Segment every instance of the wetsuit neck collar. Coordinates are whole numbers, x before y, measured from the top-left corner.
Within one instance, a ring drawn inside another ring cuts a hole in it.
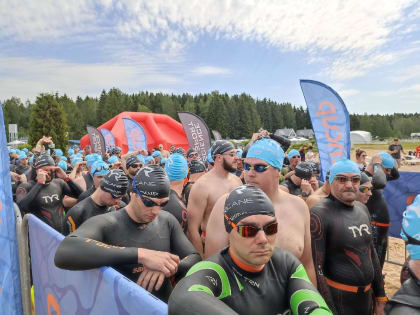
[[[411,270],[410,266],[408,266],[408,270],[410,275],[412,279],[417,285],[420,289],[420,280],[416,275],[412,269]]]
[[[340,203],[343,207],[346,207],[350,209],[353,209],[354,205],[349,205],[342,202],[333,196],[331,192],[328,197],[330,199],[333,201]]]
[[[265,264],[259,267],[252,266],[243,262],[232,253],[230,246],[229,249],[229,254],[232,260],[236,265],[238,267],[243,270],[247,272],[254,273],[259,272],[263,270],[265,266]]]

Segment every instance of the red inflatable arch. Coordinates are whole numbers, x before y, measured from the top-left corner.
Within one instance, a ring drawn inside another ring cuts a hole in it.
[[[97,128],[99,130],[105,128],[111,131],[114,136],[116,145],[122,148],[123,153],[127,153],[128,149],[124,126],[122,118],[130,118],[138,122],[142,126],[145,131],[146,135],[148,150],[151,151],[161,143],[167,151],[173,143],[176,147],[181,147],[187,150],[189,146],[186,135],[181,123],[180,123],[169,116],[164,114],[159,114],[140,112],[122,112]],[[87,134],[79,140],[82,148],[91,143]]]

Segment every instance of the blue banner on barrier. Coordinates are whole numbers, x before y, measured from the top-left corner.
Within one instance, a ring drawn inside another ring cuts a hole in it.
[[[79,315],[88,314],[168,314],[167,305],[133,282],[123,276],[112,268],[107,267],[86,271],[70,271],[57,268],[54,263],[54,256],[57,248],[63,236],[31,214],[29,220],[29,228],[32,270],[35,295],[36,313],[41,314],[60,314],[75,314]]]
[[[101,128],[100,131],[102,134],[104,138],[106,147],[108,149],[115,146],[115,140],[113,134],[109,130],[105,128]]]
[[[11,186],[10,166],[2,108],[0,103],[0,314],[22,314],[22,308],[18,254],[15,219]]]
[[[384,191],[384,196],[387,203],[389,212],[391,225],[389,229],[389,236],[401,238],[400,234],[401,230],[402,216],[407,206],[412,203],[417,194],[420,194],[420,172],[408,172],[400,171],[400,178],[397,180],[388,182]]]
[[[320,82],[309,80],[300,80],[300,83],[308,109],[312,124],[318,148],[322,174],[322,178],[325,179],[326,174],[332,164],[337,160],[345,158],[350,159],[350,150],[351,146],[350,137],[350,129],[349,114],[343,101],[339,95],[330,87]]]
[[[139,123],[129,118],[123,118],[123,120],[128,147],[128,151],[136,151],[144,149],[147,150],[147,142],[146,135],[144,130]]]

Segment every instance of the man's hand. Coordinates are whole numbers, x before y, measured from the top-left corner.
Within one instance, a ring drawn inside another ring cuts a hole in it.
[[[313,190],[314,191],[315,191],[319,188],[319,184],[317,179],[315,178],[317,177],[312,177],[309,181],[310,184]]]
[[[311,194],[313,191],[311,185],[311,184],[308,180],[302,179],[300,187],[303,193],[304,192],[308,194]]]
[[[383,301],[376,301],[375,308],[375,314],[378,315],[383,315],[385,314],[384,311],[385,306],[387,302]]]
[[[171,254],[167,252],[151,250],[146,249],[142,248],[138,248],[138,262],[143,264],[145,268],[155,271],[163,272],[166,277],[172,276],[176,273],[180,260],[178,256]]]
[[[20,182],[20,175],[16,173],[11,171],[10,173],[12,178],[15,182]]]
[[[152,292],[153,289],[157,291],[160,289],[165,279],[165,277],[164,273],[157,271],[153,271],[145,268],[144,270],[137,281],[137,284],[144,288],[146,290],[150,292]]]
[[[63,179],[64,181],[67,177],[67,174],[59,167],[55,167],[55,173],[57,177]]]
[[[377,154],[373,156],[371,160],[371,164],[375,165],[376,164],[380,164],[382,163],[382,159],[380,155],[378,154]]]

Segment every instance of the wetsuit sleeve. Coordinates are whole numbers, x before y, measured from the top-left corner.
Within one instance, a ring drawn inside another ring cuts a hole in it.
[[[63,195],[66,195],[77,199],[82,192],[83,192],[79,185],[78,185],[71,179],[67,182],[62,181]]]
[[[72,232],[74,232],[81,224],[82,221],[83,209],[77,204],[69,210],[66,215],[63,225],[63,234],[66,236]]]
[[[288,288],[288,297],[292,313],[297,315],[312,314],[332,314],[325,301],[313,285],[308,276],[303,266],[295,257],[290,257],[289,261],[293,258],[290,270],[293,271],[289,279]]]
[[[334,314],[336,313],[333,300],[331,294],[330,290],[328,286],[324,277],[324,267],[326,251],[326,244],[328,224],[325,219],[322,215],[322,209],[315,205],[311,210],[311,218],[310,224],[312,243],[312,252],[317,280],[317,287],[322,296],[323,297]]]
[[[237,313],[224,303],[221,299],[228,296],[230,289],[230,284],[225,271],[220,265],[210,261],[202,261],[191,268],[186,277],[179,282],[173,291],[169,299],[168,306],[169,315],[186,315],[205,314],[228,315]]]
[[[33,207],[33,203],[40,191],[44,186],[43,184],[37,183],[34,186],[30,183],[20,184],[16,191],[16,195],[17,203],[22,213],[29,213],[31,210],[31,204]]]
[[[91,218],[82,224],[79,228],[64,239],[60,244],[55,255],[55,265],[60,268],[71,270],[83,270],[96,268],[104,266],[108,266],[128,264],[134,264],[138,263],[138,249],[129,247],[121,247],[104,244],[102,241],[110,223],[105,217],[107,215],[100,215]]]
[[[184,234],[180,225],[176,219],[171,215],[168,218],[171,230],[171,253],[178,255],[180,257],[181,261],[178,267],[178,270],[175,276],[175,280],[179,279],[185,276],[185,275],[190,268],[198,262],[201,261],[201,256],[194,247]]]
[[[375,297],[386,297],[384,286],[384,283],[382,275],[382,270],[377,253],[374,246],[373,241],[372,242],[370,248],[371,256],[374,272],[374,278],[372,283],[372,287]]]
[[[372,185],[374,189],[381,189],[385,188],[387,182],[386,177],[386,175],[383,170],[382,167],[378,166],[374,172],[373,176],[372,177]],[[375,166],[374,167],[375,169]]]

